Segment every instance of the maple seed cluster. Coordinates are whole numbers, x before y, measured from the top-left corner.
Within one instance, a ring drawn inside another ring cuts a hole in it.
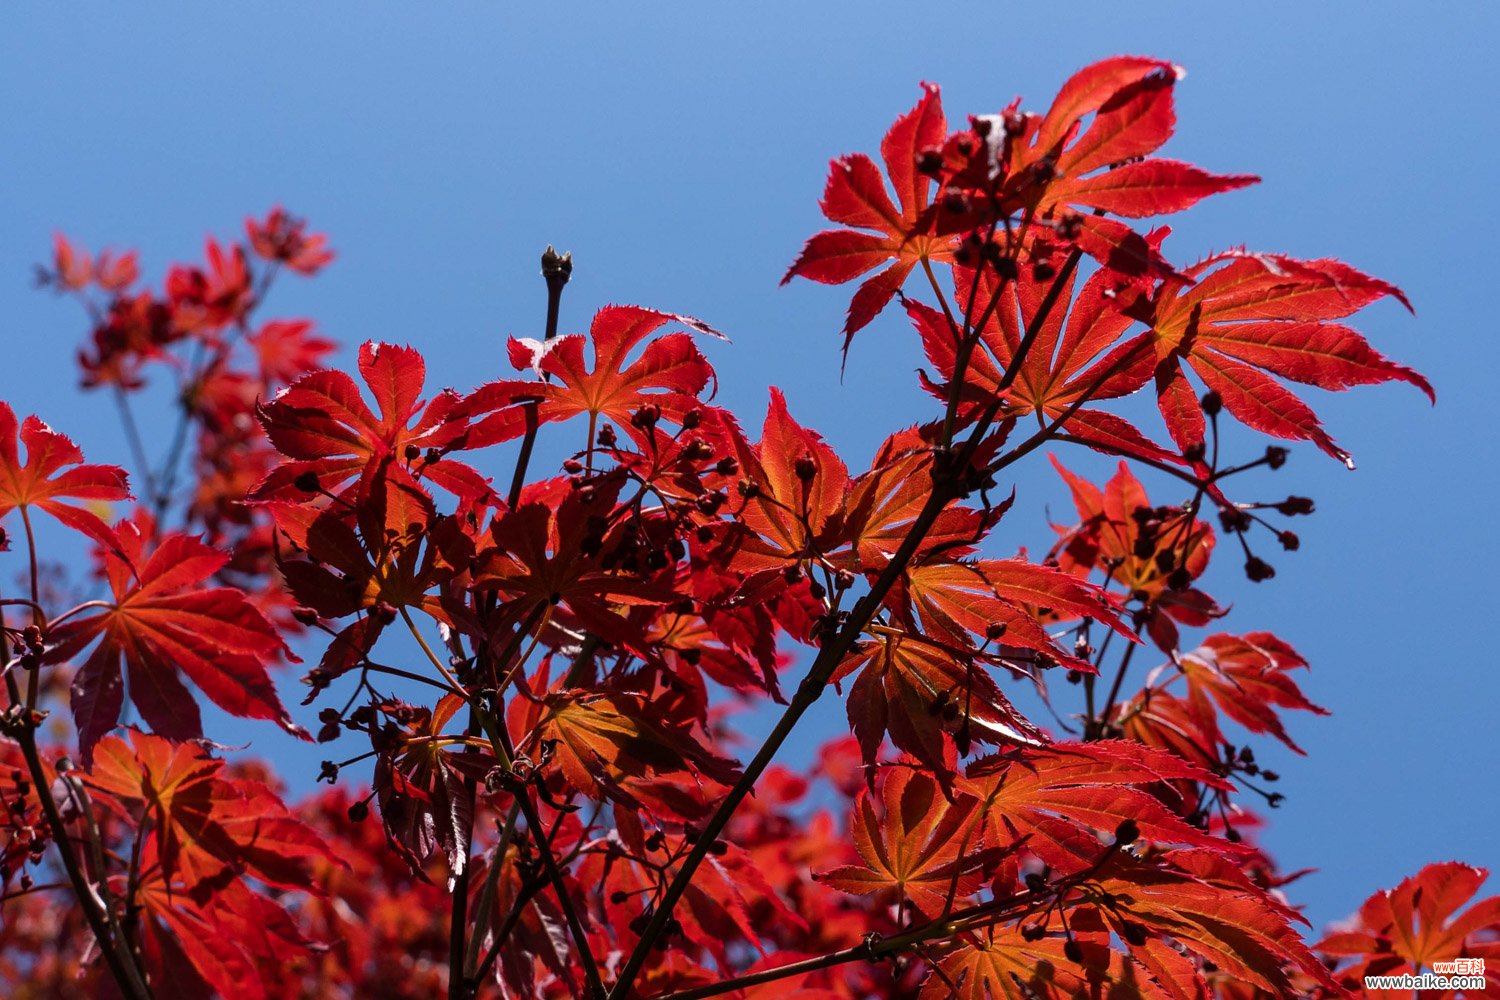
[[[0,402],[0,553],[25,553],[22,594],[1,595],[7,701],[0,722],[0,916],[5,994],[237,997],[567,997],[674,1000],[777,990],[813,998],[1343,996],[1368,969],[1391,973],[1484,952],[1500,932],[1493,899],[1456,916],[1485,874],[1458,864],[1432,866],[1366,905],[1347,930],[1310,944],[1294,925],[1293,880],[1256,841],[1263,815],[1285,801],[1251,743],[1298,752],[1290,720],[1326,713],[1298,687],[1302,656],[1270,631],[1224,632],[1209,565],[1222,536],[1256,582],[1276,572],[1257,552],[1268,531],[1285,552],[1301,545],[1280,519],[1312,514],[1310,498],[1251,499],[1299,441],[1349,460],[1289,382],[1334,389],[1424,377],[1382,356],[1341,320],[1400,289],[1339,262],[1233,250],[1186,265],[1166,257],[1167,228],[1140,223],[1256,181],[1156,156],[1175,128],[1175,65],[1121,56],[1084,68],[1041,113],[1014,103],[951,129],[935,85],[886,132],[878,153],[833,161],[821,205],[835,227],[811,237],[785,276],[855,287],[843,347],[894,303],[912,325],[931,412],[852,467],[774,388],[758,429],[716,404],[715,328],[689,316],[629,305],[604,305],[580,333],[561,326],[573,258],[548,248],[540,260],[548,298],[539,336],[510,337],[494,378],[472,389],[432,388],[422,353],[404,343],[363,343],[349,372],[324,366],[332,347],[307,320],[262,317],[278,279],[314,276],[333,260],[325,238],[280,208],[144,289],[134,253],[87,252],[59,238],[41,284],[85,305],[84,388],[108,387],[130,428],[143,385],[172,380],[175,427],[165,441],[130,440],[134,471],[88,463],[71,439]],[[264,762],[224,749],[202,702],[319,745],[318,790],[289,806]],[[1075,510],[1029,551],[996,534],[1044,450]],[[69,602],[72,578],[36,554],[42,516],[90,541],[98,599]],[[849,723],[801,773],[773,761],[819,699],[840,698]],[[279,693],[301,657],[314,728],[297,725]],[[1071,447],[1119,462],[1102,483],[1077,474],[1055,454]],[[1233,419],[1276,442],[1238,461],[1220,424]],[[1039,722],[1012,703],[1015,687],[1030,687],[1052,710]],[[758,744],[741,731],[744,711],[777,717]]]

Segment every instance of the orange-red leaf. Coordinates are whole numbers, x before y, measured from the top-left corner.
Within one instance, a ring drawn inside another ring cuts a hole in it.
[[[271,789],[256,781],[231,779],[223,773],[225,763],[192,744],[173,744],[164,738],[131,730],[127,739],[109,735],[96,746],[93,766],[83,780],[93,788],[108,795],[121,805],[142,803],[150,815],[152,845],[168,881],[179,881],[189,887],[212,882],[224,871],[248,875],[277,888],[315,890],[311,865],[316,861],[342,864],[319,835],[292,815]]]
[[[1486,966],[1487,988],[1484,992],[1426,991],[1423,996],[1443,997],[1500,994],[1500,896],[1489,896],[1458,912],[1473,899],[1488,876],[1488,870],[1452,861],[1429,865],[1391,890],[1383,890],[1371,896],[1362,906],[1349,927],[1332,932],[1314,947],[1335,958],[1354,958],[1354,962],[1334,973],[1350,989],[1360,989],[1365,975],[1400,975],[1434,970],[1437,965],[1463,958],[1478,959]],[[1409,993],[1371,989],[1371,996],[1403,996]]]
[[[488,482],[468,466],[446,457],[450,451],[471,447],[466,436],[468,420],[460,411],[461,396],[445,389],[428,402],[420,400],[425,380],[425,361],[417,351],[407,346],[368,342],[361,346],[357,362],[360,375],[376,401],[378,413],[370,409],[353,379],[342,371],[324,370],[307,373],[260,407],[259,417],[274,446],[290,460],[277,468],[252,492],[255,499],[304,499],[307,495],[298,485],[301,477],[312,476],[324,491],[334,492],[387,459],[406,464],[411,473],[462,497],[480,497],[488,493]]]
[[[983,856],[975,829],[977,801],[966,796],[951,801],[944,798],[937,782],[925,772],[901,765],[886,768],[879,784],[880,808],[870,789],[862,789],[850,819],[851,833],[862,864],[839,867],[816,875],[817,879],[844,892],[861,895],[893,891],[929,918],[946,911],[951,899],[962,901],[981,886]]]
[[[522,435],[530,418],[541,423],[564,420],[581,413],[626,425],[637,410],[647,404],[657,407],[660,416],[679,424],[687,411],[697,406],[698,398],[715,380],[713,369],[694,343],[690,332],[677,331],[646,340],[664,325],[675,322],[699,334],[725,339],[717,330],[692,317],[623,305],[609,305],[595,313],[588,335],[572,334],[545,341],[511,339],[509,354],[517,368],[529,369],[547,381],[500,380],[481,387],[465,401],[465,412],[490,414],[477,421],[467,441],[474,448]],[[646,346],[633,361],[629,357],[644,341]],[[585,356],[586,346],[592,348],[592,363]]]

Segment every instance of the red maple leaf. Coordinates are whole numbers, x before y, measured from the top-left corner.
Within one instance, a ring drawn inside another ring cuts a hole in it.
[[[274,447],[291,460],[278,467],[251,493],[254,500],[306,498],[306,486],[334,493],[352,479],[360,478],[359,493],[364,493],[369,478],[386,458],[404,464],[413,477],[426,480],[461,497],[481,497],[489,492],[488,482],[470,467],[446,456],[452,451],[467,448],[468,419],[460,412],[463,396],[445,389],[428,402],[420,399],[425,379],[425,360],[411,347],[369,342],[361,346],[357,362],[360,374],[374,396],[379,413],[371,412],[353,379],[342,371],[326,370],[307,373],[259,408],[259,417]]]
[[[1102,996],[1115,1000],[1156,1000],[1169,994],[1161,993],[1139,965],[1100,942],[1079,943],[1075,937],[1076,955],[1069,955],[1065,937],[1055,936],[1029,940],[1017,925],[986,927],[938,960],[918,995],[918,1000],[1070,1000],[1075,997]]]
[[[850,829],[861,864],[837,867],[814,876],[820,881],[842,891],[860,895],[894,891],[902,901],[909,901],[920,913],[931,918],[948,910],[954,901],[963,901],[983,884],[983,867],[995,854],[980,849],[978,800],[966,795],[948,800],[936,780],[922,770],[900,764],[884,769],[877,787],[880,805],[871,789],[861,789],[850,818]]]
[[[63,502],[64,498],[97,501],[115,501],[129,498],[126,471],[114,466],[82,464],[83,453],[69,438],[45,425],[37,416],[29,416],[19,425],[19,443],[26,448],[26,462],[21,462],[18,445],[18,428],[15,414],[8,404],[0,401],[0,518],[19,508],[35,507],[109,548],[119,547],[113,531],[94,512]]]
[[[1188,699],[1196,715],[1206,720],[1207,731],[1221,743],[1210,698],[1222,713],[1252,733],[1268,733],[1299,754],[1305,752],[1287,735],[1277,709],[1297,709],[1327,716],[1327,710],[1309,701],[1289,675],[1290,670],[1307,667],[1307,662],[1288,645],[1268,632],[1254,632],[1241,636],[1222,634],[1210,635],[1197,650],[1182,656],[1179,666],[1189,685]]]
[[[958,650],[915,636],[884,636],[859,646],[840,665],[830,680],[837,682],[859,670],[848,696],[848,715],[852,730],[858,738],[867,768],[875,765],[886,733],[897,748],[911,754],[945,782],[951,778],[953,759],[950,736],[960,733],[958,749],[966,754],[969,743],[1038,743],[1045,737],[1020,714],[1000,690],[986,664],[993,657],[980,657],[971,650]]]
[[[1057,743],[1042,747],[1018,749],[975,761],[957,787],[983,802],[994,828],[1024,841],[1028,850],[1059,871],[1079,871],[1094,863],[1100,847],[1097,834],[1111,835],[1123,820],[1133,820],[1143,838],[1163,845],[1184,844],[1232,853],[1243,851],[1186,823],[1177,813],[1178,796],[1168,788],[1168,782],[1195,781],[1214,787],[1228,787],[1222,780],[1168,752],[1117,740],[1082,743]],[[1080,857],[1073,838],[1081,832],[1085,853]]]
[[[327,239],[326,235],[306,233],[306,221],[292,216],[279,206],[272,208],[263,222],[252,218],[246,220],[245,228],[251,247],[262,259],[283,264],[299,274],[312,276],[333,260],[334,253],[326,247]]]
[[[398,704],[388,706],[387,715],[405,722],[398,749],[380,756],[373,781],[388,839],[416,870],[437,850],[441,849],[453,875],[463,872],[468,864],[474,802],[464,783],[481,779],[496,762],[489,752],[458,752],[465,740],[444,732],[465,702],[456,695],[446,695],[431,710]]]
[[[841,513],[850,482],[845,464],[819,434],[801,426],[790,415],[781,391],[773,387],[760,442],[750,447],[742,438],[738,440],[740,473],[751,486],[744,494],[738,520],[724,535],[719,544],[735,569],[747,573],[783,569],[790,565],[819,561],[843,545]]]
[[[687,332],[680,331],[653,338],[633,362],[628,357],[649,336],[667,323],[679,323],[698,333],[726,340],[717,330],[692,317],[615,304],[597,311],[588,335],[572,334],[545,341],[510,339],[509,355],[517,370],[532,370],[546,381],[501,380],[481,387],[469,398],[465,408],[472,413],[491,413],[475,423],[472,438],[475,447],[515,438],[525,431],[529,419],[541,424],[588,413],[590,448],[601,416],[626,425],[642,406],[654,407],[653,418],[665,418],[680,425],[685,414],[698,406],[697,398],[714,379],[714,372]],[[585,357],[585,344],[593,346],[592,366]]]
[[[257,330],[247,335],[246,341],[255,352],[262,381],[268,386],[289,384],[301,375],[321,367],[324,357],[337,347],[333,341],[314,335],[312,322],[305,320],[274,320],[266,323]]]
[[[162,737],[131,730],[126,738],[107,736],[96,745],[90,771],[83,779],[91,788],[107,794],[126,816],[132,815],[131,807],[140,803],[149,814],[156,855],[168,881],[180,880],[190,887],[213,879],[226,870],[279,888],[315,891],[312,862],[342,863],[318,834],[295,817],[269,787],[257,781],[232,778],[225,773],[225,763],[193,744],[175,744]]]
[[[1107,574],[1107,582],[1144,606],[1136,626],[1149,635],[1160,649],[1171,655],[1179,648],[1178,624],[1201,628],[1226,613],[1209,595],[1191,586],[1206,569],[1216,541],[1212,527],[1181,508],[1153,507],[1143,487],[1123,461],[1103,490],[1070,472],[1052,455],[1052,464],[1068,484],[1080,521],[1075,527],[1057,529],[1062,536],[1053,551],[1062,570],[1085,577],[1095,570]]]
[[[72,706],[83,762],[91,761],[94,745],[118,722],[127,675],[132,703],[157,734],[179,741],[203,736],[198,706],[178,674],[185,675],[213,702],[233,716],[272,720],[300,735],[281,703],[266,667],[279,656],[291,656],[274,627],[238,588],[201,586],[228,562],[229,557],[189,535],[170,533],[149,553],[146,539],[133,521],[123,521],[116,526],[122,554],[105,554],[105,571],[113,597],[104,610],[71,618],[53,630],[48,657],[53,663],[76,657],[98,640],[72,682]]]
[[[1347,987],[1358,992],[1366,976],[1415,974],[1456,959],[1479,959],[1488,986],[1483,992],[1423,990],[1422,995],[1440,998],[1459,996],[1491,996],[1500,989],[1500,896],[1490,896],[1459,912],[1476,894],[1488,876],[1488,870],[1452,861],[1425,866],[1418,874],[1402,881],[1396,888],[1375,893],[1362,905],[1350,927],[1333,931],[1314,947],[1335,958],[1354,958],[1354,962],[1334,974]],[[1411,991],[1368,990],[1371,996],[1405,996]]]
[[[1351,457],[1334,443],[1311,408],[1272,376],[1333,391],[1394,380],[1409,382],[1435,401],[1432,385],[1416,371],[1384,358],[1354,329],[1334,321],[1390,295],[1411,309],[1401,289],[1334,260],[1301,261],[1281,255],[1236,253],[1214,255],[1164,283],[1146,314],[1156,346],[1156,385],[1161,411],[1174,440],[1183,448],[1205,441],[1204,416],[1183,369],[1188,366],[1222,399],[1226,410],[1248,426],[1277,438],[1311,441],[1352,468]]]
[[[1142,333],[1122,342],[1121,337],[1133,322],[1113,302],[1114,275],[1100,268],[1074,293],[1076,272],[1068,278],[1004,394],[1009,412],[1044,425],[1067,415],[1062,431],[1101,451],[1168,461],[1181,460],[1146,438],[1134,425],[1114,414],[1084,404],[1126,396],[1150,381],[1154,363],[1149,334]],[[983,323],[978,328],[979,341],[969,355],[959,396],[959,418],[971,420],[995,399],[1054,281],[1039,281],[1028,269],[1002,285],[987,268],[976,280],[971,269],[955,268],[955,295],[958,302],[974,301]],[[947,400],[958,364],[959,334],[942,313],[913,300],[907,306],[929,359],[944,382],[923,378],[924,386],[937,398]]]
[[[918,152],[944,142],[947,128],[937,86],[925,83],[919,103],[894,123],[882,141],[881,154],[900,208],[892,203],[879,167],[865,154],[853,154],[833,161],[821,205],[827,219],[856,229],[828,230],[812,236],[782,279],[783,285],[796,275],[827,284],[842,284],[888,262],[895,262],[864,281],[852,299],[844,329],[846,355],[852,336],[883,310],[917,264],[927,261],[945,262],[952,260],[952,238],[932,235],[924,221],[932,180],[917,170]]]
[[[1094,667],[1060,649],[1043,625],[1040,609],[1047,609],[1049,617],[1095,619],[1133,640],[1134,636],[1119,620],[1118,607],[1104,591],[1058,570],[1016,558],[1000,560],[955,560],[933,555],[907,567],[886,602],[912,631],[924,631],[929,636],[960,647],[976,643],[974,636],[1009,648],[1008,652],[1034,651],[1076,669],[1092,672]]]
[[[1175,124],[1173,90],[1184,74],[1180,67],[1148,57],[1122,56],[1100,61],[1079,71],[1064,84],[1046,115],[1039,121],[1029,147],[1020,155],[1021,162],[1034,163],[1046,157],[1052,165],[1052,176],[1036,208],[1043,217],[1069,204],[1131,218],[1175,213],[1209,195],[1256,183],[1258,178],[1247,175],[1218,176],[1177,160],[1145,159],[1171,137]],[[1092,114],[1086,129],[1081,123]]]
[[[853,546],[852,551],[834,557],[852,571],[874,572],[884,568],[899,549],[930,496],[933,455],[932,443],[923,439],[920,427],[893,434],[881,447],[869,470],[852,479],[844,506],[842,533]],[[957,504],[944,508],[926,534],[916,556],[939,547],[952,557],[971,553],[984,530],[996,522],[1009,506],[1004,503],[985,513]]]

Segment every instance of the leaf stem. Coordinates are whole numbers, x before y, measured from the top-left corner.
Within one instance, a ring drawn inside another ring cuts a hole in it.
[[[114,384],[113,395],[134,461],[141,472],[147,503],[154,508],[157,494],[156,483],[128,397],[119,384]]]

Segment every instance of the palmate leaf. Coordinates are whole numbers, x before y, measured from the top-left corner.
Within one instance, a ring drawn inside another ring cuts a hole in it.
[[[482,778],[496,762],[489,752],[463,752],[449,729],[457,712],[467,703],[456,694],[444,695],[432,710],[420,709],[412,712],[399,749],[379,757],[374,778],[376,797],[389,841],[416,871],[436,850],[442,850],[450,871],[457,876],[467,868],[473,817],[473,796],[464,783]]]
[[[952,765],[950,743],[953,734],[962,734],[965,752],[969,741],[987,744],[1035,744],[1044,740],[1043,734],[1012,706],[984,665],[971,651],[956,651],[917,636],[885,636],[858,646],[840,665],[831,680],[837,682],[859,671],[848,695],[848,717],[868,767],[874,767],[886,734],[897,748],[910,754],[944,781],[951,780]]]
[[[1286,732],[1277,709],[1296,709],[1327,716],[1327,710],[1309,701],[1291,678],[1288,671],[1309,666],[1290,646],[1268,632],[1255,632],[1240,636],[1216,634],[1205,639],[1199,648],[1181,658],[1180,667],[1189,687],[1188,701],[1196,715],[1204,720],[1207,733],[1218,737],[1217,710],[1251,732],[1270,734],[1297,753],[1305,753]]]
[[[1323,965],[1305,944],[1293,923],[1306,921],[1299,913],[1251,881],[1250,877],[1231,859],[1218,852],[1179,848],[1145,860],[1123,853],[1116,853],[1097,877],[1097,885],[1112,903],[1098,908],[1091,918],[1096,925],[1135,923],[1151,937],[1165,937],[1227,975],[1233,981],[1250,985],[1274,996],[1293,995],[1293,984],[1304,979],[1337,993],[1338,988]],[[1156,969],[1165,967],[1143,950],[1142,959]]]
[[[687,726],[653,713],[645,696],[629,692],[568,689],[547,694],[534,703],[513,702],[511,727],[519,732],[517,750],[540,760],[545,752],[567,789],[595,798],[611,797],[631,807],[640,805],[621,783],[632,780],[686,772],[731,786],[739,774],[737,765],[707,749]]]
[[[286,995],[277,990],[288,968],[309,960],[312,945],[287,910],[267,896],[252,890],[241,880],[228,881],[210,893],[191,893],[167,879],[156,860],[154,850],[149,844],[142,852],[142,869],[145,874],[136,897],[143,910],[143,957],[155,983],[170,984],[171,995],[180,1000],[212,1000],[229,997],[257,1000]]]
[[[1476,901],[1461,913],[1488,877],[1488,870],[1456,862],[1432,863],[1391,890],[1378,891],[1364,903],[1351,923],[1330,933],[1314,947],[1329,957],[1355,960],[1334,974],[1349,989],[1359,989],[1366,975],[1399,975],[1433,970],[1435,963],[1476,957],[1484,962],[1487,987],[1483,992],[1424,991],[1423,997],[1500,996],[1500,896],[1492,896]],[[1372,996],[1405,996],[1397,991],[1369,991]]]
[[[690,333],[679,331],[651,338],[637,359],[629,360],[632,352],[663,326],[674,322],[695,332],[724,340],[725,336],[707,324],[691,317],[625,305],[610,305],[596,312],[588,335],[572,334],[544,341],[510,339],[509,356],[516,369],[531,370],[546,381],[501,380],[484,385],[465,400],[465,412],[486,415],[476,421],[469,441],[476,448],[522,435],[530,418],[541,424],[587,413],[593,422],[602,417],[623,424],[644,404],[656,405],[661,415],[677,424],[715,378],[713,369],[694,343]],[[592,366],[585,357],[585,346],[592,347]],[[528,404],[534,405],[534,417],[528,417]]]
[[[1173,89],[1184,74],[1182,67],[1137,55],[1119,55],[1078,70],[1064,85],[1037,129],[1026,159],[1053,158],[1058,173],[1037,205],[1041,215],[1072,204],[1134,219],[1184,210],[1209,195],[1255,183],[1259,178],[1248,175],[1216,175],[1177,160],[1141,159],[1159,149],[1171,136],[1177,119],[1172,104]],[[1080,123],[1089,113],[1095,116],[1080,134]]]
[[[358,364],[360,375],[376,401],[378,414],[369,408],[353,378],[339,370],[321,370],[304,375],[259,408],[259,418],[274,447],[290,460],[275,469],[252,492],[253,499],[306,499],[306,492],[298,485],[304,476],[313,476],[324,491],[336,492],[351,480],[358,480],[363,493],[363,477],[387,459],[405,463],[413,474],[461,497],[483,497],[489,493],[488,482],[470,467],[447,457],[451,451],[471,447],[467,440],[468,418],[459,410],[464,397],[446,389],[427,402],[421,399],[427,369],[420,353],[407,346],[368,342],[359,349]]]
[[[922,218],[927,207],[932,180],[915,169],[918,152],[943,143],[947,130],[938,87],[925,83],[919,103],[894,123],[881,144],[881,155],[900,207],[892,203],[879,167],[865,154],[853,154],[833,161],[821,205],[827,219],[856,229],[828,230],[811,237],[782,280],[783,285],[797,276],[828,284],[841,284],[886,264],[890,265],[864,281],[854,295],[845,324],[845,354],[853,335],[870,322],[895,296],[915,266],[922,261],[951,261],[952,239],[930,235]]]
[[[292,721],[281,703],[266,667],[279,656],[292,656],[274,627],[238,588],[201,586],[230,558],[188,534],[169,534],[151,551],[136,522],[123,520],[115,527],[121,554],[105,553],[105,570],[113,597],[104,611],[70,618],[52,632],[48,660],[58,663],[79,655],[98,640],[72,683],[72,708],[83,762],[89,763],[95,743],[118,722],[128,675],[131,699],[145,721],[158,734],[179,741],[203,736],[198,706],[178,674],[186,675],[209,699],[231,715],[275,721],[291,733],[306,736]]]
[[[452,578],[457,566],[467,567],[475,547],[456,517],[437,517],[431,498],[401,465],[386,458],[366,478],[365,499],[352,514],[342,505],[316,506],[309,503],[262,501],[280,534],[275,560],[288,590],[297,602],[329,620],[372,611],[348,624],[330,644],[319,663],[329,680],[358,664],[378,640],[387,623],[380,610],[418,608],[442,624],[452,625],[447,609],[432,591]]]
[[[884,568],[895,555],[928,500],[933,452],[931,442],[923,439],[922,428],[912,428],[888,437],[873,461],[870,469],[851,480],[841,532],[853,547],[852,553],[837,558],[852,571],[875,572]],[[1005,501],[986,513],[956,504],[944,508],[924,537],[916,556],[939,546],[952,557],[970,554],[986,528],[996,523],[1011,506]]]
[[[773,387],[761,440],[751,447],[740,438],[737,457],[742,475],[756,486],[754,494],[746,499],[737,525],[719,543],[732,568],[743,573],[783,569],[788,565],[831,553],[844,545],[842,514],[850,483],[846,465],[820,435],[802,426],[790,415],[781,391]]]
[[[1175,124],[1173,97],[1175,85],[1184,75],[1182,68],[1161,60],[1124,55],[1101,61],[1079,71],[1065,83],[1043,119],[1024,134],[1027,142],[1012,171],[1049,160],[1055,176],[1030,203],[1043,218],[1072,206],[1089,210],[1080,219],[1079,247],[1110,269],[1129,269],[1147,264],[1160,271],[1156,248],[1117,222],[1092,214],[1092,210],[1133,219],[1182,211],[1207,196],[1258,182],[1250,175],[1214,175],[1184,162],[1147,158],[1171,137]],[[1144,258],[1128,266],[1121,259],[1125,244],[1138,244],[1130,253]]]
[[[1236,252],[1212,256],[1164,283],[1147,317],[1156,345],[1156,382],[1161,411],[1174,440],[1183,448],[1205,440],[1204,418],[1183,371],[1186,365],[1223,398],[1224,409],[1248,426],[1278,438],[1309,441],[1352,467],[1350,456],[1335,444],[1311,408],[1276,379],[1284,379],[1329,390],[1394,381],[1407,381],[1435,400],[1431,384],[1416,371],[1384,358],[1354,329],[1335,322],[1384,297],[1392,297],[1411,308],[1400,289],[1332,259],[1305,261],[1279,255]]]
[[[114,466],[82,464],[83,453],[70,439],[47,426],[37,416],[29,416],[18,426],[13,409],[0,401],[0,520],[16,508],[34,507],[110,549],[118,546],[113,533],[97,514],[63,500],[115,501],[129,498],[126,471]],[[18,443],[26,448],[26,461],[21,461]]]
[[[293,815],[270,788],[257,781],[231,778],[224,773],[225,763],[192,744],[176,744],[158,736],[131,730],[126,738],[107,736],[95,748],[93,765],[82,780],[96,792],[103,793],[117,810],[129,817],[135,804],[143,805],[150,818],[150,842],[165,881],[190,888],[206,883],[217,889],[225,872],[249,876],[277,888],[316,891],[312,867],[316,862],[343,865],[319,835]]]
[[[874,791],[862,788],[850,818],[851,833],[862,864],[843,866],[816,875],[817,880],[845,892],[861,895],[893,891],[929,918],[945,912],[951,901],[962,901],[982,885],[985,860],[994,856],[982,851],[976,826],[980,815],[977,800],[967,795],[947,800],[935,778],[906,761],[884,769]]]
[[[1228,787],[1219,778],[1173,754],[1125,741],[1097,741],[1088,743],[1054,743],[1043,747],[1013,750],[974,762],[957,786],[984,804],[991,829],[1025,842],[1028,850],[1059,871],[1074,871],[1088,866],[1095,859],[1077,854],[1074,841],[1054,826],[1056,820],[1087,836],[1084,843],[1112,835],[1122,820],[1135,821],[1143,839],[1161,844],[1186,844],[1237,855],[1244,850],[1192,827],[1179,817],[1179,795],[1168,786],[1170,782],[1192,781],[1220,788]]]
[[[1120,620],[1117,604],[1099,588],[1057,570],[1016,558],[997,560],[953,560],[934,555],[908,567],[886,602],[914,630],[919,623],[928,636],[960,647],[973,643],[973,637],[997,637],[1004,647],[1037,653],[1053,661],[1092,673],[1094,667],[1062,650],[1048,633],[1039,617],[1041,608],[1063,618],[1093,618],[1130,639],[1135,637]]]
[[[938,220],[938,232],[983,231],[995,213],[1042,223],[1020,227],[1019,239],[1046,258],[1056,247],[1054,236],[1093,257],[1115,276],[1132,282],[1175,273],[1161,256],[1154,236],[1143,236],[1113,217],[1138,218],[1182,211],[1209,195],[1248,185],[1259,179],[1246,175],[1215,175],[1176,160],[1146,159],[1169,139],[1174,129],[1173,90],[1184,74],[1181,68],[1154,58],[1120,55],[1086,67],[1067,81],[1045,115],[1021,113],[1019,99],[999,114],[980,118],[981,130],[952,135],[943,150],[945,193],[962,192],[973,205]],[[1057,221],[1067,218],[1068,227],[1056,227]]]
[[[1166,510],[1160,519],[1143,486],[1123,461],[1103,489],[1067,470],[1054,455],[1048,457],[1069,487],[1080,521],[1073,527],[1056,527],[1061,537],[1052,549],[1061,570],[1087,578],[1093,572],[1105,573],[1108,583],[1144,605],[1143,631],[1169,656],[1179,650],[1179,624],[1202,628],[1226,612],[1212,597],[1190,585],[1204,573],[1217,540],[1209,523],[1191,518],[1187,510]],[[1174,572],[1185,572],[1186,580],[1169,587]],[[1149,534],[1143,525],[1149,521],[1155,525]]]
[[[1121,337],[1135,321],[1120,311],[1111,294],[1117,277],[1102,268],[1088,278],[1074,297],[1075,274],[1069,276],[1004,396],[1009,413],[1045,424],[1069,414],[1063,431],[1104,452],[1177,462],[1181,459],[1145,437],[1135,426],[1115,414],[1079,403],[1113,399],[1132,393],[1150,381],[1155,361],[1148,334],[1142,333],[1122,341]],[[974,300],[975,319],[986,317],[979,329],[979,342],[969,356],[959,397],[959,418],[970,421],[993,402],[1053,282],[1037,280],[1028,268],[1001,287],[988,269],[976,278],[970,269],[954,268],[955,298],[962,304]],[[937,398],[947,400],[957,368],[958,339],[944,314],[912,299],[906,307],[922,339],[926,355],[943,381],[923,377],[924,386]]]
[[[936,963],[918,995],[918,1000],[1070,1000],[1081,997],[1107,997],[1111,1000],[1152,1000],[1163,995],[1141,966],[1096,940],[1079,942],[1080,963],[1064,953],[1066,941],[1058,936],[1028,942],[1014,926],[992,926],[971,936],[973,941],[950,952]]]
[[[566,479],[533,484],[522,493],[517,507],[498,513],[491,525],[471,584],[476,590],[497,592],[503,601],[490,627],[493,636],[498,623],[519,624],[540,609],[559,608],[571,615],[579,625],[606,640],[633,649],[641,646],[641,636],[625,616],[629,606],[668,603],[674,598],[669,570],[631,572],[604,557],[619,544],[624,519],[616,518],[612,526],[600,526],[612,511],[621,486],[620,477],[596,483],[591,495],[569,488]]]

